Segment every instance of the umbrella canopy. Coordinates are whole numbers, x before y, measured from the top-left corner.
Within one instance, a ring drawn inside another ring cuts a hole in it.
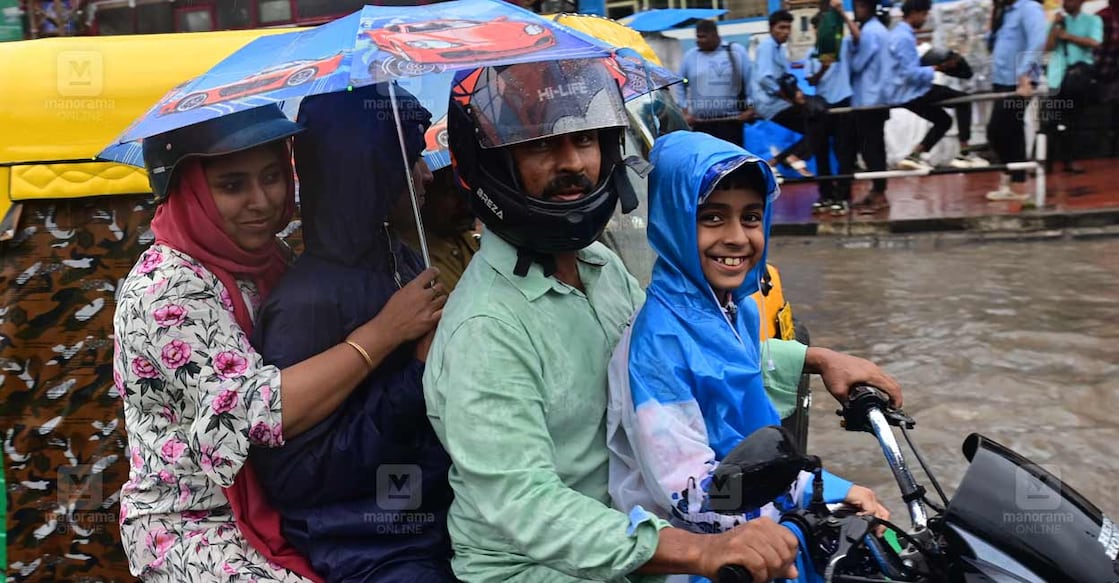
[[[98,156],[104,159],[135,165],[143,165],[141,142],[144,138],[247,109],[288,101],[309,95],[335,92],[383,82],[395,108],[395,81],[410,79],[408,88],[432,114],[443,111],[428,139],[441,150],[446,146],[445,113],[453,73],[463,69],[565,59],[603,59],[626,96],[641,95],[680,80],[674,73],[646,62],[635,50],[617,51],[607,43],[501,0],[455,0],[426,6],[367,6],[355,13],[316,28],[261,38],[243,47],[200,76],[175,87]],[[401,151],[425,265],[431,265],[409,166],[401,136]],[[426,157],[433,168],[445,165],[445,160],[433,160],[434,150]]]
[[[228,57],[200,76],[176,87],[118,137],[115,143],[102,153],[102,158],[138,165],[133,146],[118,147],[143,138],[244,109],[394,79],[413,79],[405,86],[434,112],[448,96],[450,74],[459,69],[559,59],[600,58],[612,60],[627,96],[637,95],[679,80],[675,74],[644,61],[634,53],[622,58],[609,44],[501,0],[458,0],[423,6],[366,6],[360,11],[319,27],[257,39]]]
[[[644,59],[659,66],[663,64],[653,49],[639,32],[615,20],[596,15],[561,13],[546,16],[554,21],[588,34],[619,48],[626,48],[634,50]]]

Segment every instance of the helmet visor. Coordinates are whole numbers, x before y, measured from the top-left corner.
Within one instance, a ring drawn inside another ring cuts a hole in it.
[[[467,101],[478,132],[478,138],[482,148],[498,148],[543,138],[576,132],[627,126],[625,109],[618,82],[596,58],[518,64],[500,68],[486,68],[475,71],[457,81],[452,91],[456,98]]]

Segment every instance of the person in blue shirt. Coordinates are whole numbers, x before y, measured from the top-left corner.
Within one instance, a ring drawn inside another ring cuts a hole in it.
[[[754,69],[751,84],[751,97],[758,115],[802,135],[801,139],[776,155],[769,163],[773,166],[784,162],[803,176],[812,176],[805,161],[819,149],[818,145],[822,138],[823,121],[819,112],[809,110],[807,98],[795,85],[795,78],[790,74],[785,44],[791,36],[793,17],[787,10],[777,10],[769,16],[770,34],[764,37],[757,47]]]
[[[952,119],[937,102],[966,95],[965,93],[933,82],[937,71],[952,69],[956,64],[956,58],[951,58],[935,66],[922,66],[917,47],[916,31],[922,28],[927,21],[931,6],[931,0],[906,0],[902,7],[903,19],[890,31],[887,49],[896,73],[889,81],[890,102],[909,110],[933,124],[920,143],[897,165],[905,169],[931,169],[930,165],[923,161],[920,155],[931,150],[952,127]],[[968,167],[981,165],[980,161],[971,159],[962,154],[970,139],[971,121],[971,103],[964,103],[955,106],[958,135],[961,153],[951,164],[956,167]]]
[[[853,42],[857,42],[859,29],[843,10],[841,0],[832,0],[831,8],[843,15],[851,34],[844,36],[839,48],[838,59],[817,58],[815,47],[809,60],[808,83],[816,87],[816,93],[828,103],[829,108],[850,106],[852,94],[849,65],[851,58]],[[815,153],[818,175],[825,176],[831,174],[830,152],[835,151],[839,175],[848,175],[854,171],[856,152],[856,131],[853,113],[832,113],[825,118],[824,137],[818,144],[819,148]],[[837,216],[845,214],[850,203],[851,189],[851,179],[823,180],[819,183],[819,199],[814,205],[814,210],[822,211],[826,210]],[[817,29],[823,10],[813,17],[812,23]]]
[[[1100,16],[1082,12],[1083,0],[1064,0],[1061,12],[1051,25],[1045,49],[1052,52],[1047,67],[1047,78],[1050,91],[1060,88],[1060,93],[1057,99],[1046,99],[1043,123],[1051,137],[1046,169],[1050,172],[1053,160],[1062,160],[1066,172],[1079,174],[1085,171],[1073,162],[1074,145],[1067,138],[1077,118],[1077,107],[1083,99],[1093,97],[1088,95],[1075,95],[1067,88],[1062,86],[1067,72],[1072,65],[1079,63],[1093,64],[1093,50],[1099,47],[1103,39],[1104,25]]]
[[[855,19],[861,29],[858,38],[851,46],[852,55],[849,63],[852,107],[865,108],[886,103],[883,93],[886,81],[890,73],[885,49],[888,39],[889,12],[885,10],[878,14],[878,0],[854,0]],[[869,171],[886,171],[887,165],[884,126],[890,115],[889,108],[861,109],[854,112],[858,149]],[[888,207],[886,195],[887,180],[881,178],[873,180],[869,194],[858,205],[860,214],[872,214]]]
[[[688,81],[675,86],[678,102],[683,104],[685,119],[695,130],[704,132],[739,145],[743,143],[743,124],[756,118],[754,111],[747,105],[751,70],[750,57],[742,45],[735,43],[722,43],[716,23],[710,20],[701,20],[695,25],[696,45],[684,55],[680,75]]]
[[[1047,36],[1048,23],[1042,5],[1032,0],[996,0],[992,17],[991,36],[993,40],[992,63],[992,92],[1013,92],[1018,95],[995,101],[987,127],[988,141],[1002,163],[1026,161],[1026,147],[1024,113],[1041,72],[1041,60]],[[1027,178],[1024,170],[1003,175],[999,189],[986,194],[987,199],[993,201],[1024,200],[1030,196],[1020,190]]]

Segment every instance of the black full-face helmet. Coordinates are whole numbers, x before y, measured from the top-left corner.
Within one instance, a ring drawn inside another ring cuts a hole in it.
[[[549,259],[553,254],[581,250],[597,240],[613,213],[620,196],[632,192],[622,155],[627,116],[618,80],[599,59],[577,59],[488,67],[458,74],[452,87],[448,116],[448,137],[458,186],[466,191],[474,212],[490,230],[519,249],[521,258],[515,271],[522,276],[532,261],[541,262],[549,272]],[[534,198],[526,194],[508,147],[535,140],[590,130],[598,131],[602,158],[600,176],[590,178],[596,185],[586,196],[574,201],[559,201]]]
[[[247,150],[274,141],[288,138],[302,131],[303,127],[287,118],[277,104],[253,108],[215,118],[145,138],[142,145],[145,165],[156,202],[165,199],[172,184],[177,167],[185,160],[194,157],[215,157]]]

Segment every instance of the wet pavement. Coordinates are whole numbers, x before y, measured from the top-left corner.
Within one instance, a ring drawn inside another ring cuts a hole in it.
[[[779,226],[817,224],[834,227],[836,223],[864,223],[899,222],[1031,213],[1075,213],[1088,211],[1119,210],[1119,159],[1097,159],[1078,162],[1087,171],[1082,174],[1055,172],[1046,175],[1047,194],[1045,208],[1039,211],[1026,208],[1019,202],[988,202],[985,193],[998,188],[999,172],[936,175],[925,177],[890,179],[887,192],[890,208],[872,215],[851,214],[837,217],[812,213],[812,204],[817,198],[817,185],[810,183],[785,183],[775,206],[774,223]],[[856,181],[853,197],[856,202],[866,195],[870,182]],[[1034,193],[1034,178],[1030,177],[1024,191]]]
[[[834,239],[775,238],[769,257],[780,269],[786,296],[792,301],[797,318],[809,324],[812,342],[875,360],[904,385],[907,410],[917,420],[917,428],[910,432],[950,497],[967,467],[959,446],[970,432],[980,432],[1054,472],[1112,517],[1119,517],[1119,454],[1119,239],[963,244],[935,249],[845,248]],[[836,404],[816,378],[809,447],[836,473],[877,490],[901,522],[908,524],[896,485],[872,436],[845,432],[837,426]]]

